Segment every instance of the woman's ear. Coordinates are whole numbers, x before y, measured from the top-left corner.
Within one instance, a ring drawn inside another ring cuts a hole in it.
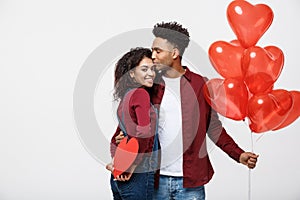
[[[131,70],[129,72],[130,77],[133,78],[134,78],[134,72],[135,71]]]

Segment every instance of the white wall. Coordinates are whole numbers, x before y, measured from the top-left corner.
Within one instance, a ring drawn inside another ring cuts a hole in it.
[[[95,49],[114,36],[137,29],[150,28],[157,22],[175,20],[188,27],[193,41],[199,45],[206,51],[213,42],[219,40],[229,41],[235,38],[226,18],[226,10],[229,0],[185,1],[162,1],[156,0],[145,2],[135,0],[125,1],[120,0],[102,1],[89,0],[83,1],[59,0],[47,1],[30,0],[26,1],[14,0],[1,0],[0,5],[0,81],[1,92],[0,117],[1,122],[0,131],[0,200],[53,200],[112,199],[109,186],[109,175],[102,164],[107,161],[105,155],[94,155],[84,143],[74,121],[73,94],[78,74],[87,59]],[[288,127],[275,132],[268,132],[262,135],[254,135],[253,150],[260,155],[257,168],[250,173],[251,180],[249,185],[248,168],[236,163],[217,148],[210,147],[211,159],[216,173],[206,188],[208,200],[223,199],[247,199],[249,187],[252,199],[276,199],[295,200],[300,198],[299,185],[300,178],[299,135],[300,124],[298,120]],[[282,49],[285,55],[285,64],[282,72],[274,87],[290,90],[300,90],[299,71],[299,61],[300,27],[298,21],[300,4],[298,0],[276,1],[266,0],[262,1],[250,0],[252,4],[264,3],[271,7],[275,16],[271,26],[258,43],[259,46],[275,45]],[[99,109],[104,109],[99,91],[111,95],[112,71],[106,70],[98,84],[98,89],[95,95],[95,111],[101,130],[109,135],[114,130],[115,120],[110,107],[100,112]],[[224,125],[233,138],[246,150],[251,151],[251,139],[249,129],[244,123],[222,118]],[[209,65],[204,71],[210,78],[218,76]],[[103,145],[102,150],[106,153],[107,146]],[[103,157],[100,161],[96,156]],[[105,102],[110,102],[109,97]]]

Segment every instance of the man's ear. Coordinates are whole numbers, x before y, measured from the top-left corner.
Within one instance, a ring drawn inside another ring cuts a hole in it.
[[[180,54],[180,53],[178,48],[174,48],[173,51],[173,56],[172,56],[174,60],[181,55]]]

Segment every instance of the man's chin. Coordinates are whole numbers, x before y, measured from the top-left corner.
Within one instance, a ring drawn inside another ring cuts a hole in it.
[[[170,67],[166,65],[161,64],[157,64],[159,65],[156,65],[156,70],[159,71],[168,71],[166,70],[170,69]]]

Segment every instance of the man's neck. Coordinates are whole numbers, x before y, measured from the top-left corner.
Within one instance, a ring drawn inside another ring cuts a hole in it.
[[[182,65],[177,65],[179,66],[174,66],[167,70],[165,72],[163,76],[167,77],[168,78],[177,78],[183,75],[184,73],[185,75],[185,70]]]

